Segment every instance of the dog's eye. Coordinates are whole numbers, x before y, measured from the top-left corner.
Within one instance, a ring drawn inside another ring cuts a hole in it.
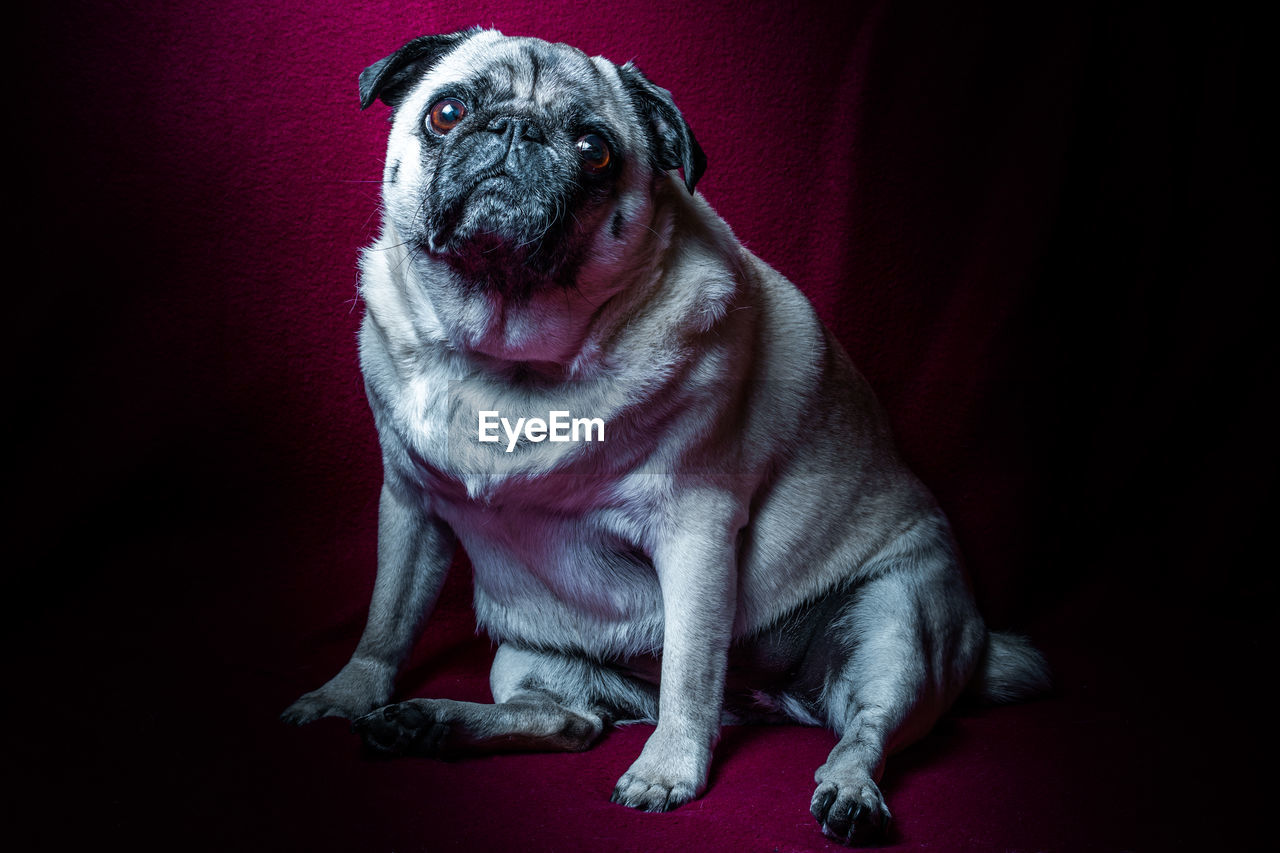
[[[576,144],[585,170],[592,173],[599,173],[606,169],[611,161],[611,153],[605,141],[596,134],[586,134],[579,139]]]
[[[462,102],[454,98],[443,98],[431,107],[428,117],[428,125],[430,130],[438,135],[446,134],[454,128],[467,113],[467,108]]]

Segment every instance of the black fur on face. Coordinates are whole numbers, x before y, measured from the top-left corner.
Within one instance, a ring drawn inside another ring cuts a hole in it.
[[[607,123],[591,109],[591,93],[605,88],[598,71],[586,57],[533,46],[508,60],[491,64],[470,78],[431,94],[417,128],[424,160],[433,165],[420,207],[423,215],[419,246],[455,269],[468,284],[519,297],[544,286],[571,286],[610,196],[624,155]],[[607,169],[594,174],[585,169],[576,143],[589,132],[603,138],[610,148],[612,159]],[[441,134],[430,129],[430,107],[447,96],[463,103],[467,114],[450,130]],[[533,100],[517,94],[532,85],[537,95]]]

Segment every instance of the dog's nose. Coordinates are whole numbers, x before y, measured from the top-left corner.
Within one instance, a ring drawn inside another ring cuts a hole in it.
[[[539,143],[546,142],[544,130],[535,122],[523,118],[503,116],[492,119],[486,126],[487,131],[501,135],[509,135],[516,140],[526,140]]]

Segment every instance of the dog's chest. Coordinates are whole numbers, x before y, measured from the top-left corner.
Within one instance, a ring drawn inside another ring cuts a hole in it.
[[[476,617],[495,639],[516,641],[537,646],[578,649],[601,656],[620,655],[656,648],[662,639],[662,596],[651,560],[615,530],[623,525],[612,509],[584,505],[570,514],[561,509],[544,509],[523,501],[512,504],[491,504],[449,497],[435,499],[434,507],[456,533],[473,566]]]
[[[578,503],[582,488],[565,489],[565,484],[600,483],[609,478],[609,454],[602,453],[605,436],[604,418],[577,417],[556,400],[555,393],[536,393],[475,380],[449,380],[432,371],[395,383],[383,397],[389,402],[379,419],[379,431],[392,430],[397,438],[398,459],[392,460],[425,489],[434,493],[451,494],[461,490],[470,499],[489,505],[511,495],[518,500]]]
[[[467,405],[459,405],[458,385],[424,378],[406,383],[398,396],[399,404],[378,421],[381,429],[395,429],[402,451],[398,458],[388,457],[422,491],[424,502],[453,529],[474,567],[476,616],[495,637],[553,646],[574,645],[592,652],[611,653],[647,648],[660,640],[662,596],[652,564],[641,550],[635,521],[641,490],[620,484],[628,478],[599,465],[589,448],[554,446],[547,442],[521,442],[508,453],[507,443],[478,443]]]

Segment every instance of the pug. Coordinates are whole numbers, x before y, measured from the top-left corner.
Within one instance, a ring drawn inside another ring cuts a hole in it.
[[[360,362],[383,453],[376,579],[366,627],[350,661],[327,683],[293,703],[283,718],[296,725],[327,716],[347,717],[368,747],[380,753],[449,756],[512,750],[584,750],[620,721],[648,721],[656,728],[612,792],[614,803],[648,811],[672,810],[703,793],[721,724],[782,719],[834,729],[839,741],[816,774],[810,809],[826,836],[848,843],[873,842],[890,823],[879,783],[887,754],[922,737],[964,691],[1000,700],[1032,695],[1048,684],[1044,660],[1022,637],[988,631],[967,586],[947,520],[932,495],[900,460],[874,394],[798,289],[741,245],[695,189],[708,160],[671,96],[630,63],[619,65],[568,46],[476,29],[414,39],[359,74],[361,108],[380,99],[392,108],[380,236],[362,255]],[[421,697],[391,704],[394,680],[436,600],[458,544],[472,561],[477,622],[498,645],[490,674],[493,705]]]

